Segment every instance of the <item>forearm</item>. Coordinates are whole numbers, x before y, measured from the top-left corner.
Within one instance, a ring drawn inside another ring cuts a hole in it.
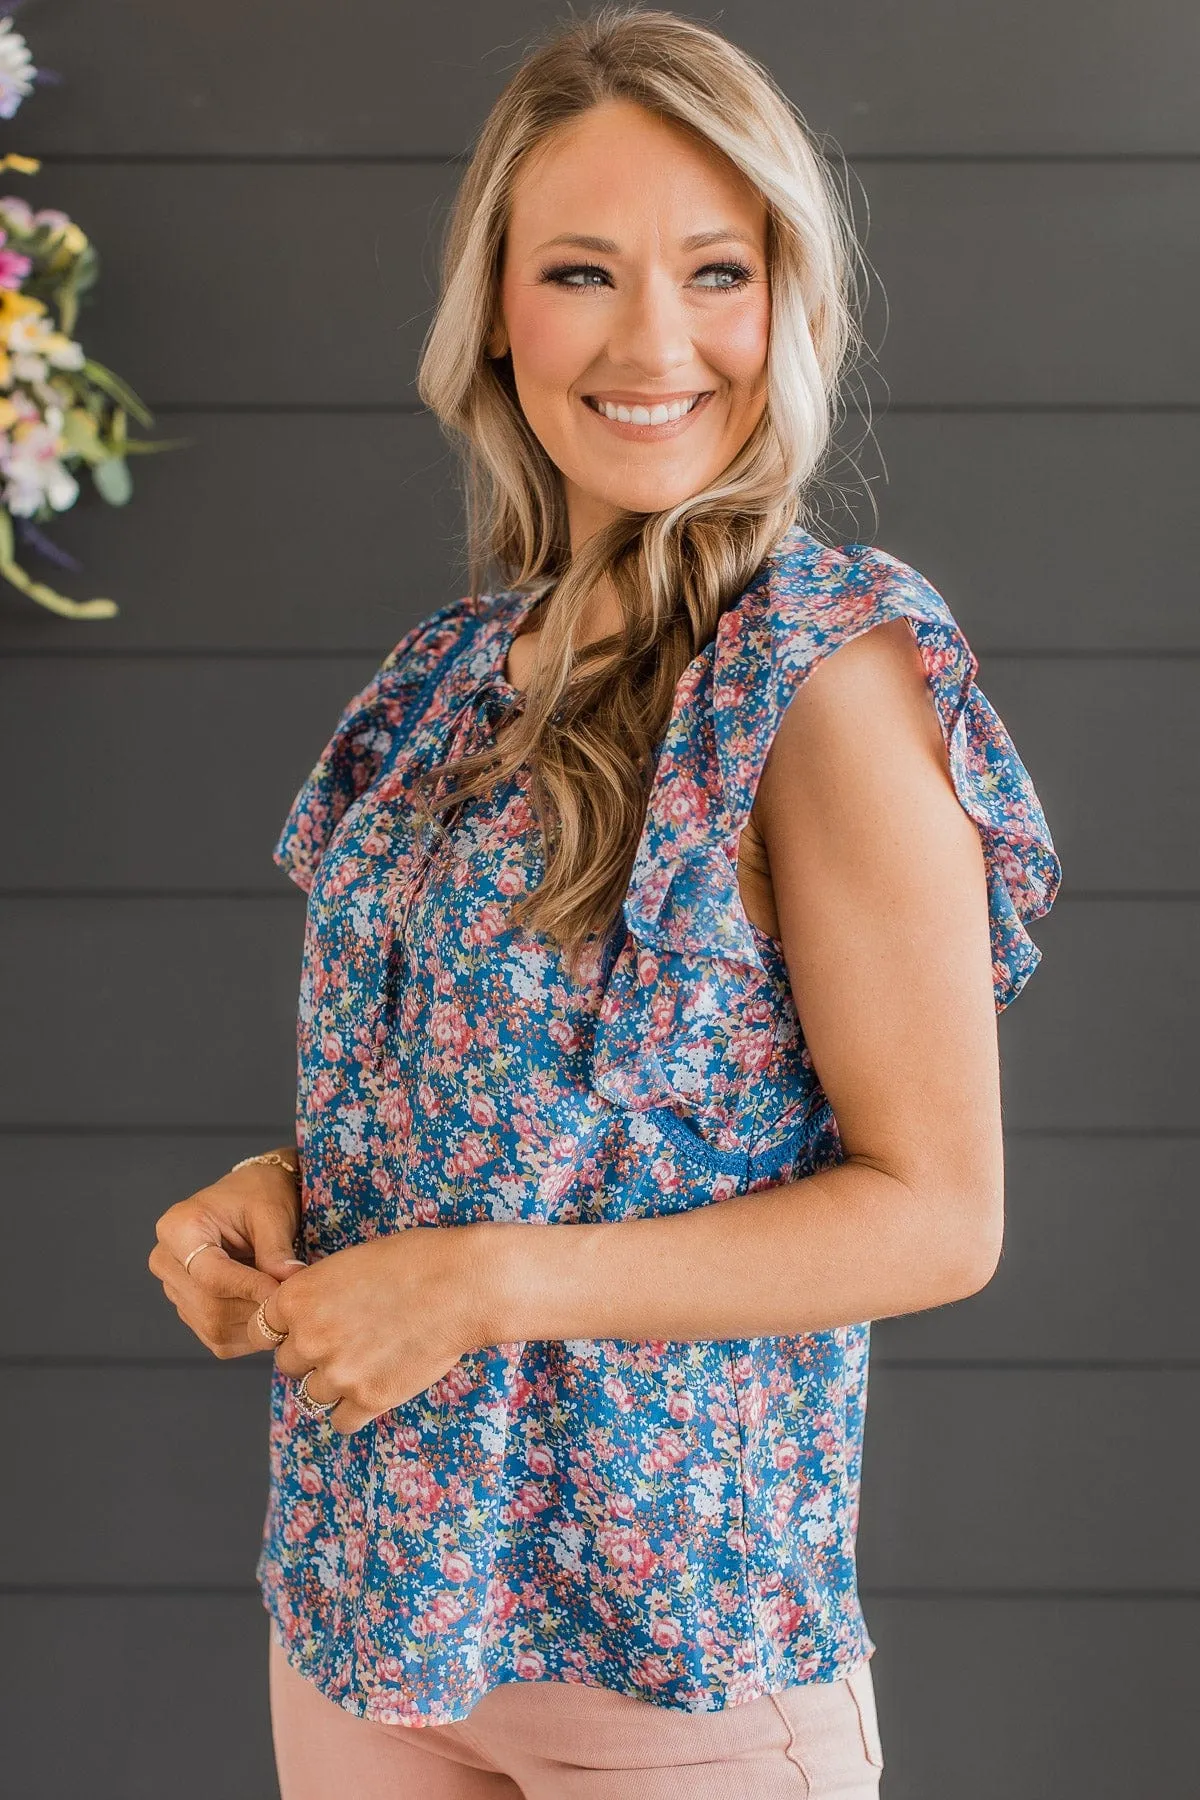
[[[715,1340],[806,1333],[945,1304],[983,1287],[996,1265],[976,1208],[949,1203],[862,1162],[847,1161],[793,1182],[679,1213],[600,1224],[549,1225],[487,1224],[477,1227],[488,1342],[589,1338],[672,1341]]]

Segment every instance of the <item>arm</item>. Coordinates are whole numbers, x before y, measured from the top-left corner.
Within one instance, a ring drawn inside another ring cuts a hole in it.
[[[984,862],[978,832],[954,792],[939,724],[912,631],[898,619],[861,634],[820,665],[800,688],[784,716],[761,778],[754,809],[768,850],[784,952],[806,1041],[837,1120],[847,1160],[801,1179],[680,1214],[597,1225],[487,1224],[477,1227],[475,1291],[489,1316],[480,1320],[479,1342],[599,1337],[668,1341],[798,1334],[943,1305],[984,1287],[998,1264],[1003,1230],[1003,1166],[999,1072]]]

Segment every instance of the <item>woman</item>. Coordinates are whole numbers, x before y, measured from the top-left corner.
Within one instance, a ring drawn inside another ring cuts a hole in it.
[[[802,123],[762,70],[713,31],[666,13],[605,9],[535,50],[493,108],[462,183],[448,234],[440,306],[422,357],[420,393],[467,455],[473,590],[412,628],[349,708],[287,818],[275,855],[309,896],[300,1000],[297,1143],[252,1159],[163,1215],[150,1265],[187,1323],[221,1357],[274,1345],[269,1502],[257,1574],[271,1619],[270,1696],[283,1800],[426,1796],[875,1795],[883,1762],[854,1563],[870,1320],[952,1302],[989,1281],[1002,1246],[1003,1176],[995,1013],[1018,993],[1040,957],[1023,923],[1049,910],[1061,873],[1037,798],[945,601],[913,568],[866,544],[826,548],[802,524],[856,332],[847,219]]]

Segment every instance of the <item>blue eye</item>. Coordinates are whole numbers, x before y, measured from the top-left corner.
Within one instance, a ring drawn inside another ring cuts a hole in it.
[[[600,285],[589,280],[577,281],[568,278],[578,276],[598,276],[603,283],[610,279],[608,271],[599,265],[589,264],[561,264],[543,271],[542,280],[579,291]],[[729,280],[714,284],[701,284],[709,287],[709,291],[733,292],[743,288],[752,278],[753,271],[742,263],[710,263],[698,271],[696,278],[715,272],[731,277]]]
[[[707,265],[697,275],[714,271],[730,275],[735,279],[721,285],[725,291],[732,291],[745,286],[752,276],[752,271],[744,265],[736,263],[719,263]]]
[[[597,265],[584,264],[568,265],[564,264],[550,268],[544,272],[542,279],[564,286],[584,286],[593,284],[569,282],[566,277],[578,274],[598,275],[607,280],[607,272]]]

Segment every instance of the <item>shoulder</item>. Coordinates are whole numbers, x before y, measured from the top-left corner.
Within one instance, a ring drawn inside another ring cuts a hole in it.
[[[500,625],[517,596],[506,592],[454,599],[415,623],[391,650],[363,688],[348,700],[319,758],[295,798],[274,851],[274,861],[307,890],[334,829],[349,806],[406,750],[416,729],[433,713],[443,709],[461,670],[470,673],[469,660],[484,631]]]
[[[929,691],[945,730],[977,672],[976,658],[943,597],[918,570],[883,549],[858,542],[831,548],[800,528],[788,532],[752,581],[720,619],[713,650],[711,700],[713,732],[726,791],[733,796],[735,813],[748,811],[772,745],[789,709],[831,729],[864,709],[883,724],[876,701],[906,708],[910,719],[929,709]],[[791,704],[825,664],[831,666],[798,709]]]
[[[928,631],[939,630],[969,655],[968,647],[944,597],[919,570],[880,547],[854,542],[831,548],[798,527],[785,537],[721,620],[717,631],[715,669],[718,685],[734,690],[746,682],[778,680],[786,687],[793,676],[803,676],[836,649],[875,624],[906,616]]]
[[[513,596],[507,592],[462,596],[445,604],[413,625],[385,657],[377,673],[379,677],[396,675],[419,678],[438,669],[474,638],[478,629],[502,617]]]

